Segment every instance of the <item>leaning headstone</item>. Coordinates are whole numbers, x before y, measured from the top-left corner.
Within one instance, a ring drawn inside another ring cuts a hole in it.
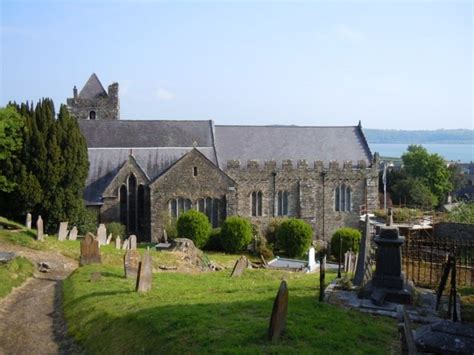
[[[240,277],[246,268],[247,268],[248,262],[247,258],[245,256],[241,256],[236,262],[232,271],[230,277]]]
[[[31,213],[27,213],[26,220],[26,227],[27,229],[31,229],[32,221],[32,217]]]
[[[288,305],[288,290],[287,285],[285,280],[283,280],[280,285],[277,295],[274,301],[270,322],[268,330],[268,339],[272,341],[277,341],[285,330],[287,313]]]
[[[111,232],[107,238],[106,243],[108,245],[109,245],[112,239],[112,234]]]
[[[98,241],[94,237],[92,233],[88,233],[83,241],[81,241],[81,249],[80,264],[81,266],[90,264],[95,263],[101,263],[101,259],[99,245]]]
[[[152,260],[149,251],[146,251],[143,256],[142,260],[139,264],[137,277],[136,288],[136,292],[147,292],[151,289],[152,285],[152,275],[153,277],[152,268]]]
[[[308,257],[308,267],[309,271],[313,271],[316,270],[315,250],[312,246],[309,250]]]
[[[68,222],[60,222],[58,234],[58,239],[59,241],[63,241],[66,240],[67,234]]]
[[[136,250],[127,250],[127,251],[124,256],[124,267],[125,277],[128,278],[135,278],[137,277],[139,262],[140,255],[138,251]]]
[[[74,226],[69,233],[69,240],[75,240],[77,239],[78,231],[76,226]]]
[[[356,270],[355,275],[353,280],[353,284],[357,286],[361,286],[367,282],[369,278],[371,270],[370,259],[370,224],[369,217],[370,216],[366,215],[365,226],[365,231],[363,234],[360,242],[359,253],[357,260]]]
[[[116,249],[121,249],[121,240],[120,236],[117,236],[115,240],[115,245]]]
[[[106,228],[104,224],[100,224],[97,231],[97,239],[99,242],[99,246],[105,245],[106,243],[107,238],[106,233]]]
[[[37,240],[42,241],[44,240],[43,219],[42,221],[41,215],[40,217],[39,215],[36,223],[37,233]]]
[[[126,250],[129,249],[129,239],[127,239],[129,238],[125,239],[122,246],[122,250]]]
[[[136,250],[137,246],[137,239],[136,235],[131,235],[129,238],[129,249],[134,250]]]

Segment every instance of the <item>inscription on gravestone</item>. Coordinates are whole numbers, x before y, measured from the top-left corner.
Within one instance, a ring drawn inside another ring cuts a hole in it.
[[[153,277],[152,268],[152,260],[149,251],[146,251],[143,256],[142,260],[139,264],[137,279],[136,286],[136,292],[147,292],[151,289],[152,285],[152,275]]]
[[[268,339],[273,342],[278,340],[284,331],[286,326],[286,322],[288,305],[288,291],[287,284],[285,280],[283,280],[280,285],[277,295],[274,301],[270,322],[268,330]]]
[[[82,266],[94,263],[101,263],[101,259],[99,245],[98,241],[94,239],[94,234],[88,233],[83,241],[81,241],[81,248],[80,265]]]
[[[59,241],[63,241],[66,240],[67,234],[68,222],[60,222],[58,234],[58,239]]]
[[[136,278],[138,273],[139,261],[140,255],[138,251],[136,250],[127,250],[124,256],[124,267],[125,277],[128,278]]]
[[[37,240],[39,241],[43,241],[44,239],[43,221],[41,217],[42,216],[38,216],[37,223],[36,221],[37,235]]]

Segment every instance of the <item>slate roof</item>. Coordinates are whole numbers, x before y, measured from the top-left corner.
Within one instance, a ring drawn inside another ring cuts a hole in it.
[[[130,148],[90,148],[88,151],[90,165],[84,195],[87,205],[102,203],[102,194],[117,173],[126,161],[130,153]],[[192,147],[171,148],[165,147],[132,149],[132,152],[137,162],[151,180],[153,181],[175,162],[185,154],[193,149]],[[215,153],[213,147],[198,147],[199,151],[216,165]]]
[[[79,94],[79,98],[86,99],[94,99],[105,96],[108,96],[100,81],[95,73],[93,73],[88,80],[82,89]]]
[[[279,126],[233,126],[215,125],[215,137],[216,149],[221,166],[225,167],[228,160],[240,160],[244,166],[248,160],[257,160],[262,161],[275,160],[279,166],[283,160],[290,159],[294,161],[305,159],[311,164],[314,160],[321,160],[327,166],[330,161],[335,160],[341,162],[348,160],[352,160],[355,166],[359,160],[364,160],[368,165],[372,160],[372,155],[362,130],[361,126],[325,127]]]
[[[194,121],[146,120],[78,120],[81,131],[86,138],[88,147],[124,147],[128,148],[139,147],[193,147],[194,144],[199,147],[213,147],[212,121],[208,120]]]

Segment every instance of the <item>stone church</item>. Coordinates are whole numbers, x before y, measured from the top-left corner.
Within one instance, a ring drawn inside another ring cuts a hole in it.
[[[341,226],[357,227],[360,213],[378,208],[378,162],[371,152],[360,124],[353,126],[267,126],[217,125],[211,120],[120,120],[119,87],[117,83],[111,84],[106,91],[96,75],[92,75],[80,92],[74,86],[73,97],[66,100],[70,111],[77,119],[87,142],[90,166],[84,196],[87,207],[96,209],[101,223],[118,221],[126,225],[129,234],[136,234],[141,241],[157,241],[162,238],[164,228],[186,210],[194,208],[206,214],[214,227],[218,227],[227,216],[238,215],[248,218],[263,229],[272,218],[286,216],[304,219],[313,226],[315,239],[329,239],[334,231]]]

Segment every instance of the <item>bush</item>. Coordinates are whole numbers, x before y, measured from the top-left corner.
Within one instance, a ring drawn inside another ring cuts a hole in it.
[[[214,251],[222,251],[223,249],[221,243],[221,230],[220,228],[216,228],[211,231],[209,238],[206,244],[204,249]]]
[[[273,259],[274,255],[272,249],[270,248],[269,247],[265,239],[263,238],[262,237],[258,246],[258,253],[262,256],[263,256],[266,261]]]
[[[106,231],[107,235],[111,234],[115,237],[120,236],[124,237],[126,232],[126,227],[122,224],[117,222],[113,222],[106,225]]]
[[[340,253],[340,245],[341,247],[340,241],[342,238],[342,257],[344,257],[344,253],[350,250],[358,253],[361,236],[361,234],[359,230],[352,228],[339,228],[333,235],[331,239],[331,253],[338,261]]]
[[[82,212],[78,218],[78,223],[77,227],[78,229],[78,233],[82,235],[85,235],[89,232],[95,234],[97,233],[98,219],[97,210],[89,208],[85,208]]]
[[[222,247],[226,252],[233,253],[239,252],[244,250],[252,240],[252,225],[248,220],[241,217],[235,216],[231,216],[226,219],[222,226],[221,231],[221,243]]]
[[[278,227],[280,226],[283,221],[287,220],[287,218],[273,218],[269,223],[267,228],[266,231],[265,235],[267,242],[268,247],[274,250],[275,250],[277,243],[277,235],[276,237]]]
[[[278,228],[276,233],[277,239],[277,245],[285,250],[287,255],[291,257],[296,257],[304,255],[307,251],[311,244],[313,231],[310,225],[306,222],[302,220],[292,218],[282,222]]]
[[[211,226],[206,215],[193,209],[192,209],[180,215],[177,221],[177,228],[178,236],[182,238],[187,238],[192,240],[196,246],[196,247],[201,248],[205,246],[208,240],[211,230]]]
[[[410,222],[413,219],[418,219],[423,217],[423,211],[418,209],[402,208],[393,208],[393,221],[396,223]],[[386,220],[387,218],[388,211],[381,209],[374,211],[374,215],[379,218]]]
[[[448,220],[452,222],[463,223],[474,224],[474,202],[468,202],[466,203],[462,203],[460,204],[456,207],[451,210],[448,214]]]

